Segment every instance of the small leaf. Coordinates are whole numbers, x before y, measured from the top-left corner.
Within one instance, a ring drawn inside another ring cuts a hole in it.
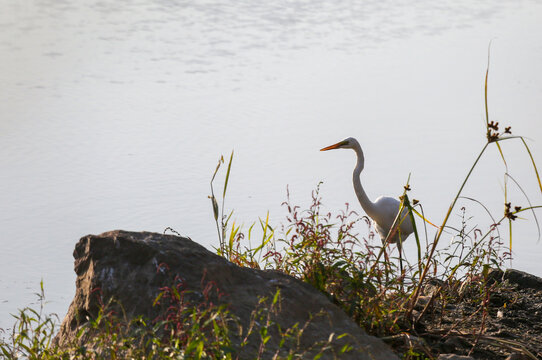
[[[164,294],[164,292],[161,292],[155,299],[153,303],[153,306],[155,306],[159,301]]]
[[[341,354],[349,352],[354,348],[351,346],[352,345],[347,344],[343,345],[343,346],[340,351]]]
[[[277,304],[277,303],[279,299],[280,293],[280,289],[277,289],[277,290],[274,296],[272,303],[273,305]]]
[[[201,359],[203,352],[204,342],[202,341],[201,340],[198,344],[197,348],[197,352],[196,357],[197,359]]]

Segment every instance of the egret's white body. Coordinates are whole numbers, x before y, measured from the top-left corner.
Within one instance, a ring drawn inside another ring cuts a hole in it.
[[[382,241],[384,242],[397,216],[400,205],[400,201],[391,197],[379,196],[374,203],[369,199],[361,184],[360,178],[360,174],[364,167],[364,157],[363,152],[359,143],[355,138],[348,138],[338,143],[324,148],[321,151],[336,149],[353,149],[357,156],[357,163],[353,173],[353,184],[356,195],[364,211],[373,221],[375,227]],[[413,231],[413,226],[407,208],[404,208],[398,221],[399,226],[389,239],[388,241],[397,244],[400,255],[402,244]]]

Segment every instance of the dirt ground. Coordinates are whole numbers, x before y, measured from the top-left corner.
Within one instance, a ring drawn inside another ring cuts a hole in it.
[[[430,358],[438,358],[439,354],[469,355],[474,359],[490,360],[499,359],[515,360],[526,359],[542,359],[542,279],[517,270],[494,270],[489,273],[488,293],[479,292],[481,287],[457,286],[461,301],[443,300],[427,295],[417,304],[415,316],[422,316],[412,336],[397,337],[387,342],[399,351],[414,343],[415,352],[428,354]],[[427,311],[423,311],[428,302]]]

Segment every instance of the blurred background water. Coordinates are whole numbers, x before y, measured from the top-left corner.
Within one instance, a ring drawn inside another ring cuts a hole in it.
[[[410,172],[413,198],[421,199],[429,219],[439,222],[485,140],[483,86],[489,44],[492,40],[489,92],[490,118],[512,127],[513,134],[527,135],[534,157],[542,163],[541,131],[542,95],[542,3],[538,1],[423,1],[282,0],[267,2],[198,0],[81,1],[33,0],[18,1],[0,0],[0,328],[12,325],[10,314],[36,300],[40,279],[44,279],[48,310],[63,316],[75,292],[72,251],[79,237],[115,229],[161,231],[170,226],[209,248],[218,244],[209,198],[209,181],[220,155],[236,150],[225,208],[235,210],[235,221],[248,225],[269,211],[272,225],[284,222],[283,203],[288,185],[293,201],[305,207],[318,181],[324,181],[321,192],[326,210],[337,211],[347,202],[361,212],[350,182],[355,160],[353,151],[319,152],[320,148],[353,135],[364,147],[367,165],[361,179],[370,197],[400,194]],[[503,209],[504,164],[493,146],[482,160],[464,194],[476,198],[500,217]],[[542,247],[532,215],[515,223],[512,266],[542,276]],[[502,143],[512,176],[520,182],[534,204],[540,204],[542,199],[528,156],[520,142]],[[466,203],[471,225],[486,228],[492,223],[477,204]],[[514,205],[528,205],[517,189],[510,189],[509,197]],[[407,255],[415,260],[415,242],[405,244]],[[460,222],[458,206],[452,221]]]

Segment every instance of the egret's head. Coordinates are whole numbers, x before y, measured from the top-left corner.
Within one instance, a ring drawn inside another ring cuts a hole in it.
[[[335,149],[354,149],[356,142],[357,144],[357,140],[351,137],[348,138],[340,142],[333,145],[328,146],[321,149],[319,150],[321,151],[325,151]]]

